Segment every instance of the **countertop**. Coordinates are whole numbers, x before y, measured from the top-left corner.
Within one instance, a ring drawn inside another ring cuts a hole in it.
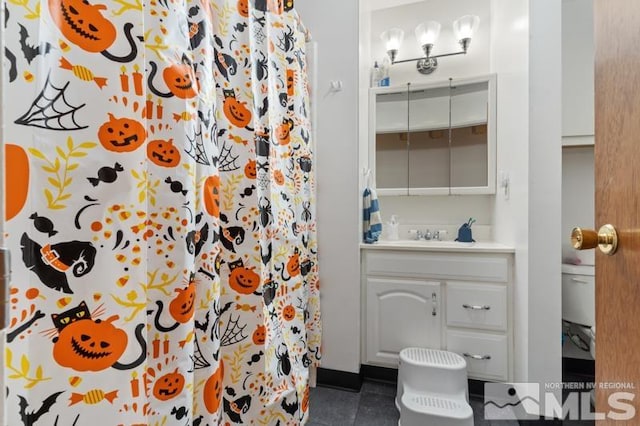
[[[371,244],[360,243],[360,248],[366,250],[387,250],[410,251],[447,252],[478,253],[515,253],[515,248],[506,245],[494,242],[484,242],[464,243],[452,241],[416,240],[407,240],[387,241],[384,240]]]

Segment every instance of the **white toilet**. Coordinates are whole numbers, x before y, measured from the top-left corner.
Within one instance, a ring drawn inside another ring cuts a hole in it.
[[[574,265],[562,264],[562,316],[563,320],[569,323],[570,337],[576,345],[582,349],[586,356],[589,352],[595,360],[595,266],[591,265]]]

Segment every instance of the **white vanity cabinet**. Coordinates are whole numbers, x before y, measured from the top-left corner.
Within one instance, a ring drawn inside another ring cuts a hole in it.
[[[362,268],[363,299],[366,304],[363,310],[363,364],[397,368],[399,352],[405,347],[414,346],[450,350],[466,357],[469,378],[496,381],[507,381],[512,378],[513,350],[511,295],[513,254],[510,248],[493,244],[483,248],[481,242],[473,247],[460,247],[446,251],[433,248],[420,249],[415,246],[403,247],[397,243],[392,245],[363,245]]]

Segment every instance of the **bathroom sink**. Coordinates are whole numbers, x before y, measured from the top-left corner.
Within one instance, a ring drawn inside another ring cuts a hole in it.
[[[373,244],[361,244],[362,249],[383,250],[397,250],[443,252],[477,252],[500,253],[512,253],[515,251],[513,247],[507,246],[500,243],[483,241],[467,243],[448,240],[449,241],[427,240],[381,240]]]
[[[452,241],[424,240],[386,240],[378,242],[380,243],[378,244],[403,246],[420,247],[447,248],[453,248],[466,247],[475,245],[475,242],[468,243]]]

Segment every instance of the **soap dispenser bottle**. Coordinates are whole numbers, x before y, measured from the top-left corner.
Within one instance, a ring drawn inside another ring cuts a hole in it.
[[[399,224],[398,219],[396,215],[391,215],[390,222],[389,220],[386,224],[388,229],[387,234],[389,240],[393,240],[394,241],[399,239]]]
[[[371,77],[371,87],[379,87],[380,85],[381,80],[382,76],[382,72],[379,66],[377,61],[375,61],[374,66],[372,70]]]

